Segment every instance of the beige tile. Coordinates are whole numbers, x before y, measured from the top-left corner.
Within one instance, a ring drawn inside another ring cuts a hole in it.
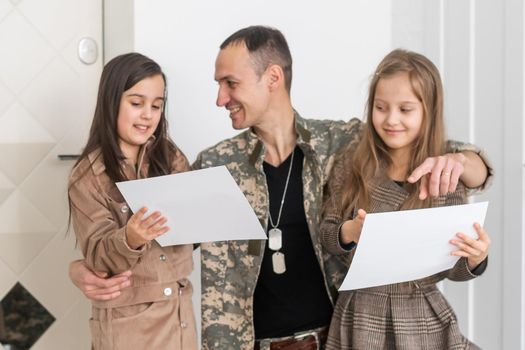
[[[43,67],[48,63],[55,54],[51,48],[33,26],[29,23],[16,11],[12,11],[0,24],[0,42],[3,47],[8,49],[2,50],[2,63],[0,66],[0,80],[10,89],[16,94],[20,92]]]
[[[83,99],[83,86],[78,84],[78,75],[59,55],[39,74],[30,83],[23,91],[20,98],[24,106],[37,121],[52,135],[55,140],[61,140],[64,136],[79,119],[78,113],[84,113],[79,110],[80,103]]]
[[[20,103],[16,102],[10,106],[0,118],[0,125],[2,125],[2,132],[0,135],[0,143],[55,143],[55,139],[38,120],[33,117]]]
[[[80,253],[75,248],[75,241],[73,233],[65,236],[64,230],[55,235],[51,241],[24,271],[20,277],[20,282],[57,318],[61,318],[67,311],[83,294],[73,285],[68,276],[68,268],[70,262],[81,257]]]
[[[19,11],[33,24],[56,49],[60,50],[66,46],[75,36],[93,17],[94,6],[87,1],[55,0],[48,0],[44,1],[38,0],[24,0],[18,7]],[[51,15],[42,16],[41,13],[47,13]]]
[[[5,201],[14,190],[16,187],[1,171],[0,173],[0,205]]]
[[[0,170],[9,177],[10,180],[16,184],[21,184],[24,180],[44,158],[50,151],[53,148],[54,144],[50,143],[32,143],[4,144],[0,143],[0,154],[3,154],[0,158]],[[42,179],[45,184],[46,179]]]
[[[13,102],[15,97],[13,93],[2,83],[0,81],[0,116],[5,112],[6,112],[8,108]]]
[[[18,280],[58,319],[31,349],[91,349],[87,319],[90,312],[89,303],[69,280],[67,273],[69,262],[81,255],[75,250],[73,234],[65,238],[66,182],[72,162],[59,162],[56,158],[57,153],[76,153],[84,146],[95,105],[97,87],[102,68],[101,57],[95,64],[87,66],[79,62],[77,55],[77,45],[81,37],[91,36],[102,43],[102,0],[0,0],[0,42],[3,48],[0,70],[0,161],[0,298],[4,296]]]
[[[19,190],[15,190],[11,196],[0,205],[0,221],[3,225],[0,225],[0,234],[29,233],[56,233],[60,229],[55,226],[26,198],[21,194]]]
[[[21,233],[17,234],[0,234],[0,258],[17,274],[21,274],[23,271],[29,264],[40,252],[53,236],[51,233],[46,234],[42,233]]]
[[[16,187],[1,171],[0,174],[0,188],[12,188]]]
[[[0,277],[1,275],[0,282],[0,300],[4,298],[4,297],[11,289],[16,283],[17,281],[17,276],[9,266],[0,259]]]
[[[84,118],[83,120],[79,120],[79,122],[71,128],[70,132],[61,140],[54,150],[55,154],[80,154],[87,142],[91,125],[91,118]],[[73,162],[62,161],[62,164],[68,164],[71,166],[75,163]]]
[[[91,343],[88,320],[90,316],[90,305],[88,301],[80,297],[79,299],[67,312],[64,316],[56,320],[53,324],[31,348],[31,350],[47,350],[51,349],[58,350],[89,350]]]
[[[0,205],[5,201],[14,190],[13,188],[0,188]]]
[[[73,161],[60,161],[56,155],[60,153],[59,148],[54,148],[31,172],[20,186],[19,189],[38,209],[42,213],[57,227],[61,227],[67,222],[68,214],[67,189],[67,183],[70,171]]]

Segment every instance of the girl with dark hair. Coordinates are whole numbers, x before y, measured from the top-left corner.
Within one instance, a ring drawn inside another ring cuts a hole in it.
[[[72,171],[68,188],[70,208],[73,227],[88,268],[111,276],[131,270],[133,278],[133,287],[122,290],[118,298],[105,301],[93,301],[90,324],[94,349],[197,349],[196,329],[191,299],[192,287],[187,277],[191,273],[193,266],[191,245],[162,247],[153,239],[169,231],[166,220],[158,210],[147,216],[145,206],[135,213],[131,212],[116,186],[116,182],[170,174],[191,170],[184,155],[169,138],[165,113],[166,95],[166,79],[159,65],[150,59],[138,53],[129,53],[114,58],[104,66],[100,82],[96,108],[87,144]]]
[[[350,264],[358,242],[366,212],[381,212],[462,204],[466,202],[466,188],[471,184],[462,176],[455,192],[435,198],[420,199],[420,182],[413,184],[406,182],[408,175],[427,158],[443,155],[451,147],[444,141],[443,94],[439,72],[432,62],[422,55],[402,50],[395,50],[384,58],[377,68],[370,85],[367,107],[367,121],[361,140],[351,144],[337,156],[328,185],[328,193],[321,230],[323,244],[333,254],[346,254]],[[479,224],[474,224],[479,236],[477,240],[460,233],[449,242],[458,248],[452,254],[460,258],[452,269],[415,281],[341,292],[337,301],[328,336],[327,349],[457,349],[478,348],[461,334],[455,314],[435,284],[446,278],[456,281],[465,281],[476,277],[485,271],[490,240],[487,233]],[[458,170],[444,168],[448,174]]]

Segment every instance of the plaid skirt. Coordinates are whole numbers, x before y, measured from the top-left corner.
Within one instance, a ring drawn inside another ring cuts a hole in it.
[[[448,350],[453,349],[480,349],[461,334],[454,312],[442,294],[434,284],[422,287],[415,282],[407,282],[358,290],[341,292],[336,304],[329,332],[326,350],[356,349],[361,350],[406,349]]]

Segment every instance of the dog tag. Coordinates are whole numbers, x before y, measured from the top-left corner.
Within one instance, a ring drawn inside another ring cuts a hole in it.
[[[282,232],[280,229],[276,228],[273,228],[268,231],[269,236],[269,249],[276,251],[282,248]]]
[[[285,263],[284,254],[280,252],[276,252],[272,254],[272,259],[273,271],[277,274],[281,274],[285,272],[286,270]]]

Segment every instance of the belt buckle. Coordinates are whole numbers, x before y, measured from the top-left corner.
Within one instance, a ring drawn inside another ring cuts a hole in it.
[[[311,331],[309,332],[308,332],[296,335],[295,334],[293,338],[296,340],[301,341],[311,336],[313,336],[315,340],[316,344],[316,349],[319,350],[320,350],[320,343],[319,336],[317,331]]]

